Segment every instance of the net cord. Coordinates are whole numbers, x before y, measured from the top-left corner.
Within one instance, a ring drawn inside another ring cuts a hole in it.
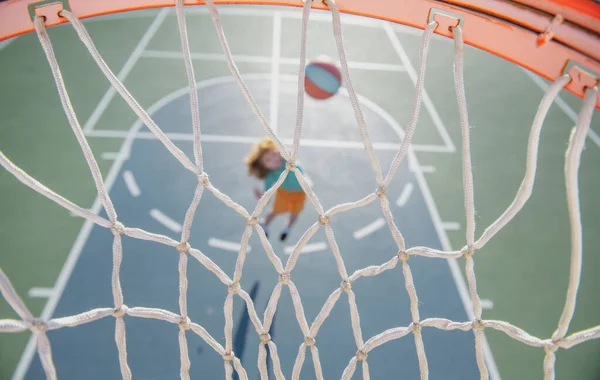
[[[115,333],[122,378],[131,379],[131,372],[128,366],[124,316],[159,319],[178,325],[181,362],[180,377],[188,380],[190,365],[185,330],[192,330],[224,358],[225,378],[231,379],[235,370],[241,379],[247,379],[246,372],[232,350],[233,296],[238,294],[245,302],[252,322],[261,339],[257,364],[262,379],[267,379],[265,344],[269,346],[276,379],[283,379],[277,347],[268,334],[283,285],[289,287],[299,325],[306,339],[299,347],[291,378],[299,379],[306,351],[310,347],[317,378],[323,378],[316,340],[320,328],[343,293],[347,293],[352,328],[357,350],[342,373],[343,380],[351,378],[360,360],[364,379],[370,378],[367,354],[380,345],[413,332],[422,380],[428,378],[427,360],[421,334],[422,327],[475,332],[476,357],[482,380],[489,377],[483,354],[483,330],[488,327],[500,331],[523,343],[545,349],[544,371],[546,380],[554,378],[555,351],[560,347],[566,348],[600,337],[600,325],[565,337],[574,312],[576,296],[581,274],[581,227],[578,192],[578,169],[586,133],[591,121],[597,94],[597,89],[587,89],[577,125],[570,138],[565,167],[572,244],[570,277],[565,306],[558,328],[551,339],[536,338],[507,322],[482,319],[482,310],[476,287],[473,254],[514,217],[530,196],[534,181],[541,127],[553,100],[570,79],[566,74],[546,90],[533,123],[528,146],[526,175],[514,201],[500,218],[484,231],[479,240],[474,241],[475,229],[468,119],[464,87],[462,30],[452,29],[455,42],[455,82],[463,142],[463,181],[467,227],[467,246],[460,251],[445,252],[426,247],[405,248],[402,236],[394,223],[385,190],[408,149],[419,112],[429,40],[437,24],[429,24],[423,36],[420,51],[420,66],[409,128],[384,180],[374,152],[357,96],[352,85],[344,50],[339,12],[334,2],[327,0],[332,13],[333,32],[341,62],[342,74],[361,134],[362,140],[379,186],[375,192],[358,201],[337,205],[325,211],[304,176],[293,166],[299,150],[303,113],[303,80],[306,51],[306,34],[311,2],[306,2],[303,10],[296,124],[291,155],[282,145],[268,125],[233,61],[216,8],[211,0],[207,3],[231,72],[260,121],[267,135],[275,139],[288,165],[274,187],[263,195],[252,214],[213,186],[203,171],[197,94],[183,10],[183,1],[177,0],[176,9],[184,59],[189,80],[195,164],[167,138],[106,65],[81,22],[68,11],[60,12],[71,24],[106,77],[140,118],[183,166],[198,176],[198,185],[185,218],[181,241],[135,228],[125,227],[119,222],[96,162],[78,122],[66,90],[42,17],[37,17],[34,25],[52,71],[63,108],[92,173],[99,197],[109,217],[108,221],[68,201],[25,173],[0,152],[0,164],[27,186],[75,213],[113,231],[113,267],[112,280],[114,307],[94,309],[77,315],[41,321],[34,318],[19,297],[5,274],[0,269],[0,291],[22,320],[0,320],[0,332],[31,330],[36,334],[38,353],[48,380],[56,377],[46,330],[77,326],[110,316],[116,317]],[[157,242],[176,248],[179,254],[179,315],[162,309],[138,307],[129,308],[124,304],[120,281],[120,268],[123,257],[121,235]],[[456,322],[441,318],[420,319],[417,296],[408,260],[413,255],[441,258],[465,257],[467,278],[475,315],[474,321]],[[360,269],[348,275],[329,220],[332,216],[373,202],[380,197],[382,210],[400,251],[384,264]],[[294,172],[320,217],[303,235],[284,267],[257,222],[257,217],[290,171]],[[189,246],[188,240],[193,218],[205,188],[245,219],[246,224],[233,278],[229,277],[203,253]],[[367,340],[363,340],[353,283],[361,277],[377,275],[396,266],[401,263],[413,321],[409,326],[389,329]],[[291,273],[303,248],[320,228],[324,228],[342,280],[340,287],[333,291],[310,327],[305,317],[299,292],[291,279]],[[225,301],[225,348],[201,326],[191,321],[187,315],[187,254],[196,259],[219,278],[230,289]],[[274,289],[261,322],[250,297],[240,286],[248,241],[254,229],[257,233],[266,253],[279,275],[279,282]]]

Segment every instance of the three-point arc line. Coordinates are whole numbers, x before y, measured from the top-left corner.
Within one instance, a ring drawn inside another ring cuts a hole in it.
[[[403,207],[408,201],[412,193],[414,187],[413,183],[406,183],[399,197],[396,202],[396,203],[399,207]]]
[[[305,245],[302,249],[300,253],[302,254],[320,252],[326,250],[328,246],[325,242],[317,242],[319,243],[314,243]],[[294,252],[295,246],[288,246],[286,247],[285,247],[284,251],[286,255],[290,255]]]
[[[241,247],[240,243],[227,241],[214,238],[210,238],[208,241],[208,245],[212,247],[222,249],[228,251],[235,252],[239,252]],[[250,252],[252,248],[248,244],[246,252]]]
[[[42,287],[34,287],[30,289],[29,288],[28,295],[29,297],[34,298],[47,298],[51,297],[54,293],[55,292],[54,288]]]
[[[363,227],[353,233],[353,237],[356,239],[361,239],[378,230],[384,226],[386,222],[383,218],[379,218],[364,227]]]
[[[128,189],[132,196],[137,197],[141,194],[141,191],[131,171],[128,170],[123,172],[123,178]]]
[[[160,210],[156,209],[152,209],[150,212],[150,216],[158,222],[167,228],[179,234],[182,230],[182,225],[177,222],[164,214]]]

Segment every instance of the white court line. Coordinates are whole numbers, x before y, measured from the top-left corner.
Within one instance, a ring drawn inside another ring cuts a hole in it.
[[[412,193],[414,187],[413,183],[407,183],[403,188],[403,189],[399,197],[396,202],[396,203],[399,207],[403,207],[408,201],[409,198]]]
[[[129,74],[141,56],[143,52],[160,27],[169,12],[170,11],[166,8],[159,12],[127,60],[117,76],[122,83]],[[108,106],[110,102],[117,92],[113,86],[111,85],[105,93],[87,121],[83,128],[84,133],[93,130],[93,129]]]
[[[123,178],[127,188],[132,196],[137,197],[141,194],[141,191],[131,171],[128,170],[123,173]]]
[[[152,209],[150,212],[150,216],[158,222],[167,228],[179,234],[182,230],[182,225],[177,222],[166,215],[158,209]]]
[[[494,305],[493,301],[488,299],[480,299],[482,308],[486,310],[490,310],[493,309]]]
[[[379,218],[367,225],[353,232],[353,237],[356,239],[361,239],[378,230],[384,226],[386,222],[383,218]]]
[[[0,51],[5,48],[17,39],[19,37],[14,37],[9,39],[1,41],[0,42]]]
[[[352,61],[347,63],[350,69],[356,69],[378,71],[401,72],[405,72],[406,70],[405,66],[397,64],[389,64],[385,63],[369,62]],[[340,61],[334,61],[339,67]]]
[[[53,296],[55,292],[54,288],[40,287],[34,287],[30,289],[29,288],[28,295],[29,297],[36,298],[49,298]]]
[[[443,251],[452,251],[453,249],[447,234],[443,227],[439,211],[423,174],[419,169],[414,171],[418,183],[424,198],[442,247]],[[456,285],[458,293],[468,318],[473,321],[474,313],[468,288],[458,263],[457,259],[452,258],[447,260],[451,274]],[[484,332],[483,339],[484,353],[486,363],[491,380],[501,380],[500,374],[487,339]],[[409,150],[408,158],[412,162],[416,168],[419,168],[418,160],[414,150]],[[391,125],[397,125],[395,120],[388,115]]]
[[[293,7],[279,6],[238,6],[219,7],[219,14],[222,16],[240,16],[263,17],[272,17],[273,12],[279,12],[283,18],[302,20],[301,4],[298,10]],[[127,12],[107,15],[86,19],[85,22],[92,22],[123,19],[145,18],[155,16],[156,11],[152,9],[147,10],[138,10],[134,12]],[[363,16],[341,13],[341,20],[344,25],[361,26],[376,29],[381,29],[381,20]],[[423,34],[421,29],[416,28],[394,23],[389,23],[398,33],[420,37]],[[329,11],[313,9],[310,15],[310,20],[320,22],[331,22],[331,14]],[[206,7],[186,7],[186,14],[196,14],[211,15]],[[448,41],[448,38],[434,34],[433,38]],[[169,9],[169,13],[174,13],[174,10]]]
[[[447,231],[455,231],[460,230],[460,223],[456,222],[443,222],[442,225],[443,229]]]
[[[270,105],[270,123],[273,133],[277,134],[278,128],[278,118],[279,96],[280,79],[279,78],[280,69],[281,43],[281,34],[282,18],[280,12],[275,12],[273,16],[273,29],[272,46],[271,69],[271,82]]]
[[[271,17],[276,8],[283,18],[298,19],[302,19],[302,12],[298,10],[287,10],[286,7],[271,7],[261,6],[260,8],[248,7],[222,7],[218,10],[220,15],[238,16]],[[372,18],[343,13],[339,14],[343,25],[363,26],[378,29],[381,27],[381,20]],[[310,21],[327,22],[331,22],[332,18],[330,11],[313,9],[310,14]],[[418,29],[397,24],[392,24],[396,30],[400,33],[417,36],[422,36],[422,31]],[[188,11],[191,14],[199,14],[210,15],[206,7],[190,7]]]
[[[303,139],[299,142],[301,146],[338,148],[364,150],[364,146],[362,142],[358,141],[329,140],[313,139]],[[202,142],[234,143],[245,144],[253,144],[259,141],[263,137],[259,136],[254,137],[249,136],[202,134],[201,139]],[[106,130],[95,130],[85,133],[87,137],[95,137],[116,138],[121,139],[126,137],[128,132],[124,131]],[[193,141],[193,134],[185,133],[164,133],[171,141]],[[396,151],[400,148],[400,144],[394,143],[373,142],[373,146],[375,150],[387,150]],[[413,145],[413,150],[420,152],[435,152],[446,151],[445,149],[439,150],[440,146],[430,145]],[[148,140],[157,140],[156,136],[151,132],[137,132],[134,137],[137,139]],[[291,145],[294,141],[290,138],[286,139],[282,139],[282,142],[287,145]]]
[[[436,171],[436,167],[434,166],[428,165],[424,165],[420,166],[417,170],[416,166],[412,165],[410,167],[410,171],[414,172],[418,170],[423,173],[432,173]]]
[[[222,249],[228,251],[235,252],[239,252],[241,248],[241,246],[239,243],[222,240],[214,238],[210,238],[208,241],[208,245],[212,247]],[[250,252],[252,248],[248,244],[246,252]]]
[[[104,160],[114,160],[117,158],[119,153],[117,152],[103,152],[100,154],[100,158]]]
[[[40,315],[40,319],[45,320],[49,320],[52,316],[63,293],[67,283],[70,278],[84,246],[88,239],[94,225],[92,221],[86,219],[74,242],[67,258],[59,274],[54,287],[55,292],[49,297]],[[128,157],[133,143],[135,134],[143,125],[140,121],[136,121],[130,130],[120,149],[121,154],[114,162],[105,180],[105,188],[109,193],[123,164]],[[35,334],[31,334],[26,346],[11,379],[14,380],[23,380],[30,366],[32,360],[36,352],[36,339]],[[97,215],[102,208],[102,203],[97,196],[90,210]]]
[[[573,123],[577,124],[578,115],[560,96],[556,96],[554,103],[560,108]],[[543,79],[534,73],[529,71],[526,69],[521,67],[522,71],[542,90],[545,92],[549,86]],[[600,148],[600,136],[590,128],[588,131],[588,137]]]
[[[83,20],[85,23],[120,20],[124,20],[126,21],[134,19],[147,18],[155,17],[159,9],[145,9],[143,10],[139,10],[126,12],[122,12],[93,17]]]
[[[428,93],[424,87],[422,95],[422,100],[423,104],[429,113],[433,122],[441,137],[448,152],[454,152],[456,149],[443,122],[440,117]],[[387,23],[381,23],[394,49],[401,60],[412,82],[416,87],[417,73],[410,60],[393,28]]]
[[[348,61],[347,64],[350,69],[357,69],[377,71],[404,72],[407,70],[403,65],[398,64],[394,64],[374,62],[352,61]],[[281,64],[292,65],[299,65],[299,58],[288,58],[282,57],[280,60]],[[332,60],[335,64],[339,66],[341,62],[338,60]],[[306,63],[311,62],[307,58]]]
[[[147,50],[142,53],[142,57],[149,58],[176,59],[183,59],[183,54],[178,51]],[[266,64],[271,63],[271,57],[267,56],[251,55],[240,55],[234,54],[233,58],[235,62],[252,63],[262,63]],[[190,54],[192,59],[210,61],[226,61],[225,55],[221,53],[198,53],[194,52]]]
[[[325,242],[317,242],[319,243],[306,244],[303,248],[300,253],[302,254],[313,253],[319,252],[327,250],[328,246]],[[283,249],[286,255],[291,255],[293,252],[295,248],[294,246],[287,246]]]
[[[347,63],[350,69],[357,69],[377,71],[402,72],[407,71],[404,65],[373,62],[351,61]],[[142,57],[147,58],[174,59],[183,59],[182,53],[177,51],[147,50],[143,52]],[[233,57],[236,62],[249,63],[270,64],[274,65],[274,57],[255,55],[234,55]],[[199,60],[210,61],[225,62],[226,58],[224,54],[216,53],[191,53],[192,59]],[[279,57],[279,63],[285,65],[298,66],[301,61],[297,58],[293,58]],[[280,53],[280,51],[275,53]]]

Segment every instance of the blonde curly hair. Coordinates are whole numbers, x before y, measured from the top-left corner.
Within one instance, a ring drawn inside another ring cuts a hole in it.
[[[251,151],[249,155],[245,158],[245,163],[248,169],[249,174],[258,178],[259,179],[264,179],[268,173],[268,169],[264,167],[261,160],[264,155],[272,151],[277,150],[276,144],[269,138],[265,138],[253,146]]]

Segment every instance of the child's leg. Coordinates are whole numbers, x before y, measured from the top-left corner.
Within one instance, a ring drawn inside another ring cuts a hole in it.
[[[272,211],[270,211],[266,216],[264,221],[263,223],[263,227],[267,227],[267,229],[269,225],[275,217],[277,215]]]
[[[298,215],[296,214],[291,213],[288,220],[287,227],[289,229],[294,225],[298,218]]]
[[[275,197],[272,210],[267,214],[263,222],[261,225],[268,238],[268,229],[270,224],[277,215],[282,213],[287,210],[287,202],[285,198],[279,190],[275,193]]]
[[[273,220],[277,214],[273,211],[270,211],[266,216],[263,222],[261,223],[260,224],[264,231],[267,238],[269,237],[269,225]]]
[[[280,240],[283,241],[286,239],[289,233],[292,226],[294,225],[298,218],[298,214],[290,213],[287,225],[286,226],[282,231],[281,235],[280,236]]]

